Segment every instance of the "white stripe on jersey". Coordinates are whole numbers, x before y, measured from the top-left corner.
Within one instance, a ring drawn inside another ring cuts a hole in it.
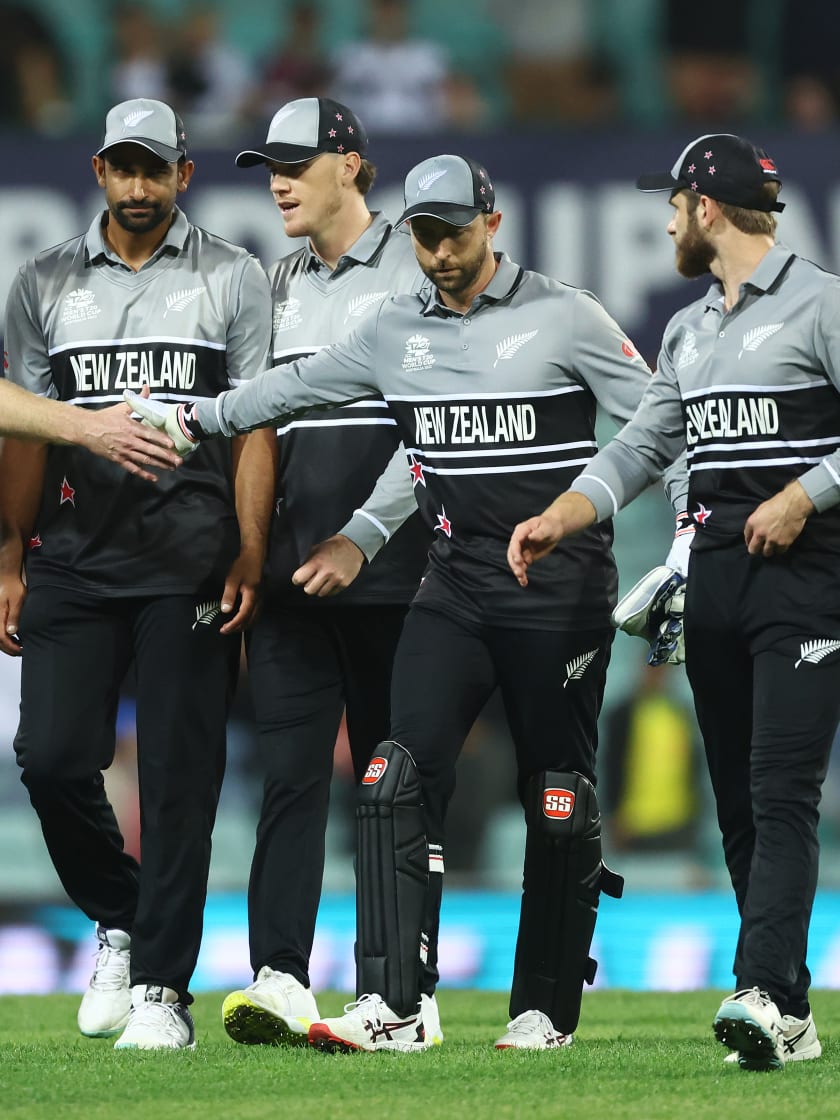
[[[772,396],[778,393],[829,387],[827,382],[822,380],[790,385],[779,384],[773,385],[745,384],[725,384],[685,391],[682,391],[682,399],[686,400],[698,397],[710,396],[715,397],[729,393],[748,393],[763,394]]]
[[[575,448],[584,448],[591,449],[593,457],[598,444],[594,441],[576,441],[571,443],[520,447],[463,451],[440,451],[423,448],[406,448],[406,453],[425,458],[494,457],[508,455],[533,455],[559,451]]]
[[[369,520],[382,534],[386,543],[390,540],[391,535],[387,528],[382,523],[382,522],[363,508],[359,508],[353,511],[355,516],[357,514]]]
[[[396,420],[389,418],[378,418],[374,417],[364,418],[349,418],[343,418],[312,420],[299,420],[282,427],[276,429],[277,436],[282,435],[292,430],[303,428],[349,426],[354,427],[380,425],[396,427]]]
[[[115,394],[94,395],[72,398],[64,402],[69,404],[83,406],[95,403],[112,404],[126,404],[122,392]],[[199,396],[193,393],[182,393],[164,392],[155,395],[155,400],[173,403],[184,402],[213,401],[215,397]]]
[[[327,349],[327,344],[314,346],[310,345],[283,349],[274,351],[272,356],[276,360],[289,356],[294,356],[294,358],[303,358],[311,355],[323,349]]]
[[[837,436],[813,439],[800,439],[765,441],[738,441],[730,444],[720,443],[697,445],[687,452],[690,459],[694,455],[713,451],[735,451],[779,447],[814,447],[826,445],[830,445],[835,449],[840,442]]]
[[[592,461],[592,456],[585,458],[544,463],[536,463],[505,466],[449,468],[434,467],[424,463],[423,470],[429,473],[440,475],[472,475],[510,473],[528,473],[540,470],[565,469],[570,467],[586,465]]]
[[[407,395],[383,394],[386,401],[396,401],[412,403],[417,402],[443,402],[459,400],[467,400],[480,402],[488,400],[499,400],[508,401],[516,399],[525,399],[561,396],[569,393],[589,391],[587,387],[578,385],[572,385],[556,389],[546,390],[533,390],[519,393],[513,392],[490,393],[479,389],[474,393],[455,394],[451,393],[428,395]]]
[[[690,474],[698,471],[714,469],[731,470],[747,467],[760,467],[783,466],[798,464],[820,463],[824,461],[822,456],[813,457],[790,457],[770,459],[753,459],[725,461],[713,461],[708,463],[690,464],[688,469]]]
[[[146,344],[172,344],[187,347],[201,347],[221,351],[228,349],[228,343],[224,341],[217,342],[204,339],[198,339],[181,336],[143,336],[134,338],[77,340],[52,348],[48,352],[49,356],[69,350],[111,347],[122,349],[130,345]]]

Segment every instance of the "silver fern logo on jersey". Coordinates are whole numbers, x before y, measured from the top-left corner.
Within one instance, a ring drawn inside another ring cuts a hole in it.
[[[353,298],[348,304],[347,313],[344,320],[345,324],[352,317],[361,317],[369,310],[382,301],[388,295],[387,291],[369,292],[363,293]]]
[[[564,689],[570,681],[581,679],[587,669],[594,659],[598,652],[598,647],[571,660],[566,666],[566,679],[563,684]]]
[[[693,331],[690,330],[685,333],[680,351],[677,358],[676,369],[680,370],[693,364],[699,359],[699,353],[696,346],[696,337]]]
[[[92,320],[101,314],[101,308],[97,305],[94,293],[86,289],[78,288],[68,293],[63,299],[61,321],[62,325]]]
[[[276,305],[273,312],[273,329],[275,333],[289,330],[303,323],[303,317],[300,311],[301,301],[295,297],[290,298]]]
[[[179,289],[169,294],[166,298],[166,306],[167,310],[164,314],[164,319],[171,312],[179,312],[184,310],[206,291],[206,286],[199,286],[201,287]]]
[[[496,359],[493,364],[494,368],[497,366],[499,361],[511,359],[522,347],[539,333],[539,328],[535,330],[508,336],[499,342],[496,347]]]
[[[134,128],[145,119],[153,115],[154,110],[137,110],[123,117],[123,123],[126,128]]]
[[[418,333],[406,339],[405,352],[402,365],[403,371],[412,372],[428,370],[435,364],[436,358],[430,351],[430,340]]]
[[[191,628],[194,632],[199,625],[210,626],[213,622],[221,613],[221,600],[215,600],[196,604],[195,611],[196,615],[196,619]]]
[[[818,664],[827,656],[840,650],[840,641],[832,639],[814,639],[800,644],[800,657],[795,663],[795,670],[803,663]]]
[[[784,322],[763,325],[752,329],[743,335],[742,344],[742,348],[739,352],[738,357],[739,361],[745,351],[755,351],[768,339],[778,332],[784,326]]]

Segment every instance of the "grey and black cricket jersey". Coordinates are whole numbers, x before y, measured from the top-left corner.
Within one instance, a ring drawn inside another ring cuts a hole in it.
[[[8,378],[38,394],[96,410],[122,401],[123,391],[149,385],[152,397],[169,402],[211,397],[256,375],[266,367],[270,341],[270,303],[267,279],[257,260],[244,250],[190,224],[179,210],[159,250],[136,273],[105,246],[100,215],[84,235],[47,250],[23,265],[12,286],[7,307]],[[204,446],[176,472],[163,472],[156,485],[137,479],[113,464],[77,447],[52,447],[49,451],[41,506],[27,559],[28,584],[42,584],[123,596],[214,591],[216,595],[240,544],[233,500],[230,446]]]
[[[590,497],[600,517],[609,517],[635,497],[673,456],[687,445],[689,473],[689,511],[697,527],[693,549],[721,546],[743,536],[745,521],[759,504],[797,477],[819,511],[807,521],[797,546],[840,551],[840,338],[840,279],[778,244],[767,253],[749,280],[742,284],[737,304],[726,312],[721,284],[713,283],[706,295],[675,315],[666,328],[657,369],[635,418],[588,467],[572,488]]]
[[[288,366],[282,378],[269,371],[249,385],[197,406],[196,417],[204,431],[229,435],[346,400],[381,393],[394,414],[405,445],[417,503],[435,535],[430,568],[415,601],[463,618],[505,626],[538,628],[595,627],[606,625],[615,598],[616,574],[610,549],[612,525],[601,525],[560,546],[536,568],[528,589],[519,588],[506,563],[506,548],[515,523],[540,511],[564,489],[594,455],[596,401],[621,422],[630,417],[649,379],[648,367],[593,295],[521,268],[502,256],[495,277],[463,316],[443,306],[436,293],[391,297],[345,341]]]
[[[279,457],[277,497],[267,560],[267,580],[272,594],[320,604],[329,601],[308,597],[290,579],[315,544],[340,531],[356,542],[371,561],[341,596],[342,603],[405,603],[411,600],[426,565],[430,534],[410,500],[411,516],[391,537],[390,519],[373,489],[401,443],[395,420],[381,395],[349,405],[292,420],[279,427]],[[389,294],[417,292],[425,283],[407,233],[395,232],[383,214],[375,213],[370,225],[330,271],[308,245],[280,260],[269,269],[273,308],[273,359],[276,367],[308,355],[349,335],[364,315],[374,311]]]

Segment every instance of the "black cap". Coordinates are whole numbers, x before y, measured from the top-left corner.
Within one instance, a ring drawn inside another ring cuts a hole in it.
[[[494,189],[487,170],[472,159],[444,153],[423,161],[411,169],[406,176],[404,189],[405,209],[395,226],[400,225],[413,217],[422,215],[436,217],[455,226],[466,226],[480,214],[493,212],[495,204]]]
[[[700,137],[690,143],[679,156],[671,171],[644,175],[637,180],[637,189],[646,192],[687,189],[744,209],[781,212],[785,204],[768,198],[760,189],[768,181],[782,183],[775,164],[764,151],[745,139],[731,134],[709,134]]]
[[[302,163],[321,153],[343,154],[353,151],[364,157],[367,146],[367,134],[362,124],[353,112],[345,106],[331,99],[311,97],[291,101],[281,108],[272,118],[265,143],[258,149],[241,151],[234,162],[240,167],[250,167],[269,161],[289,164]]]

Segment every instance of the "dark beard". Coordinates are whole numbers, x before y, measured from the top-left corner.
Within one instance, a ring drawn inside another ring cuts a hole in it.
[[[693,279],[704,275],[710,272],[715,253],[712,245],[702,234],[696,224],[692,223],[681,243],[676,249],[676,266],[679,273],[686,278]]]
[[[457,296],[471,287],[480,273],[486,259],[488,249],[486,243],[483,243],[477,257],[461,264],[454,275],[439,277],[435,269],[422,268],[423,272],[440,290]]]
[[[121,202],[110,209],[119,226],[129,233],[145,233],[157,228],[168,216],[160,202],[148,204],[141,208],[128,206]],[[138,218],[125,212],[129,209],[142,209],[143,213]]]

